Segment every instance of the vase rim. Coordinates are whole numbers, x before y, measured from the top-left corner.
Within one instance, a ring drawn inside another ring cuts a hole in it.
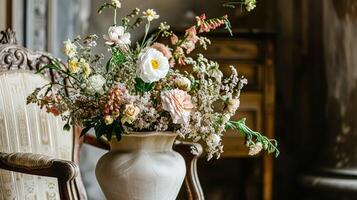
[[[130,132],[124,133],[121,135],[128,137],[126,136],[133,137],[140,137],[157,136],[177,136],[178,134],[173,131],[146,131],[138,132],[134,131],[136,132]]]
[[[153,131],[154,132],[129,132],[132,134],[123,134],[120,141],[114,140],[113,139],[110,141],[111,151],[142,151],[153,152],[168,151],[172,151],[172,147],[176,137],[179,135],[172,131],[157,132]]]

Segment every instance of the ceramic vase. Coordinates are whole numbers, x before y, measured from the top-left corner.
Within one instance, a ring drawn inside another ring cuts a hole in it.
[[[96,167],[96,176],[100,186],[105,195],[108,200],[175,200],[183,182],[186,171],[185,162],[182,156],[172,149],[174,141],[177,136],[174,132],[140,132],[123,135],[121,141],[117,141],[115,138],[110,142],[111,150],[100,158]]]

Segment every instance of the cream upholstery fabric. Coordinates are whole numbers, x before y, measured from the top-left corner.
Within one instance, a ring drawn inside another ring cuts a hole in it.
[[[0,151],[8,153],[17,152],[25,152],[42,154],[66,160],[72,160],[73,142],[73,135],[72,131],[69,132],[63,131],[63,123],[59,117],[57,118],[41,110],[35,105],[26,105],[26,98],[35,88],[46,84],[47,80],[40,75],[25,71],[14,70],[0,73]],[[16,199],[17,200],[32,200],[59,199],[57,183],[57,179],[26,175],[0,170],[0,200]]]

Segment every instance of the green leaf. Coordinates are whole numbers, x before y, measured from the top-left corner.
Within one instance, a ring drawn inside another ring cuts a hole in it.
[[[144,93],[152,90],[155,84],[154,82],[152,83],[146,83],[141,79],[139,78],[135,78],[135,87],[137,91],[142,93],[142,94]]]
[[[71,126],[67,123],[66,123],[63,128],[64,131],[69,131],[71,128]]]
[[[115,121],[113,124],[105,126],[105,130],[106,136],[109,142],[110,141],[111,141],[113,134],[114,127],[116,123]]]
[[[95,134],[97,139],[98,139],[103,135],[105,134],[105,124],[101,122],[100,122],[94,127],[95,131]]]
[[[113,56],[112,54],[111,62],[119,66],[120,65],[126,61],[126,57],[125,54],[119,51],[113,51]]]
[[[111,62],[112,58],[111,58],[107,61],[106,66],[106,71],[108,72],[110,70],[111,66]]]
[[[119,123],[115,123],[115,125],[113,129],[113,133],[115,134],[117,141],[120,141],[122,137],[123,130],[121,126],[121,123],[117,122]]]
[[[52,64],[48,64],[44,66],[36,71],[36,74],[42,73],[43,71],[47,69],[51,69],[58,70],[58,67],[56,65]]]
[[[84,136],[92,127],[93,129],[93,125],[91,123],[91,125],[84,127],[81,132],[80,137]]]

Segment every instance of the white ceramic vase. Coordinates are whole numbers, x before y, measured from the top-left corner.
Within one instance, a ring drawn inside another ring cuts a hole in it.
[[[127,135],[123,135],[122,139],[119,143],[115,138],[111,142],[111,151],[100,158],[96,167],[96,176],[103,192],[108,200],[175,200],[183,182],[186,172],[185,162],[182,156],[178,153],[172,150],[172,146],[177,135],[172,132],[145,132],[141,133],[134,133]]]

